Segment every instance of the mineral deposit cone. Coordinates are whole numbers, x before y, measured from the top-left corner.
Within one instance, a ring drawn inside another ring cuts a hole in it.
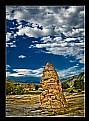
[[[40,95],[40,101],[41,103],[40,108],[61,108],[65,106],[66,102],[65,98],[62,92],[62,86],[60,80],[56,71],[51,63],[46,63],[45,68],[44,66],[43,72],[42,79],[41,77],[40,83],[42,86],[42,93]]]

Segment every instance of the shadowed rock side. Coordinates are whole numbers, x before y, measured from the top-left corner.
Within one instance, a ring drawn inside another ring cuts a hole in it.
[[[42,93],[40,95],[40,99],[41,103],[40,108],[61,108],[66,106],[66,101],[64,96],[62,92],[62,88],[61,83],[58,77],[58,75],[56,71],[51,63],[46,63],[46,64],[43,71],[43,75],[40,81],[40,83],[42,86]]]

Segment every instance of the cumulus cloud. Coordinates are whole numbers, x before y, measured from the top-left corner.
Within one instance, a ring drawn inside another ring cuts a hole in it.
[[[42,75],[43,68],[39,68],[35,70],[31,69],[13,69],[14,72],[13,73],[9,72],[6,72],[6,76],[7,75],[6,77],[13,76],[14,77],[22,77],[26,76],[37,77],[41,77]]]
[[[9,47],[18,47],[14,44]]]
[[[6,35],[6,42],[10,41],[11,35],[12,33],[7,32]]]
[[[15,43],[15,41],[11,41],[13,42],[6,42],[6,47],[17,47]]]
[[[47,36],[40,39],[42,40],[41,44],[39,44],[35,43],[34,45],[30,45],[29,49],[30,48],[45,48],[47,53],[48,50],[48,52],[53,54],[67,56],[67,55],[74,56],[75,56],[77,60],[79,60],[80,63],[84,63],[84,53],[85,49],[84,51],[85,46],[84,44],[84,40],[82,40],[82,39],[78,37],[79,38],[75,37],[77,38],[72,37],[74,38],[70,37],[72,38],[68,37],[70,38],[64,38],[66,39],[62,40],[62,37],[56,37],[52,38],[49,36]]]
[[[85,7],[83,6],[51,6],[19,6],[8,6],[7,5],[6,10],[8,14],[6,15],[7,18],[7,15],[10,16],[11,16],[11,11],[13,10],[15,11],[13,17],[11,18],[16,19],[17,19],[19,23],[22,20],[24,20],[32,23],[33,28],[27,27],[23,27],[23,29],[21,24],[18,28],[19,30],[18,33],[17,31],[18,35],[24,34],[24,33],[32,37],[32,36],[36,37],[48,35],[60,35],[60,33],[62,33],[66,36],[77,37],[82,35],[83,37],[84,35],[84,24],[85,18],[84,20],[85,11]],[[43,30],[37,29],[37,26],[38,24],[42,26],[43,26]]]
[[[18,35],[16,34],[12,35],[12,33],[7,32],[6,35],[6,47],[17,47],[15,43],[15,41],[10,42],[11,38],[14,38]]]
[[[18,23],[19,22],[22,20],[32,23],[32,27],[27,26],[23,27],[22,28],[21,22],[17,28],[18,28],[17,36],[18,35],[23,35],[25,34],[30,37],[42,37],[41,39],[42,43],[38,44],[37,43],[33,45],[32,45],[28,48],[34,48],[34,47],[38,48],[42,48],[45,47],[47,51],[53,53],[53,54],[62,55],[67,56],[65,55],[75,56],[77,60],[79,60],[80,63],[84,63],[84,46],[85,30],[84,26],[85,20],[85,7],[83,6],[44,6],[7,6],[6,9],[7,12],[6,17],[8,19],[17,19]],[[37,28],[38,25],[42,26],[43,28],[42,30]],[[62,39],[61,33],[65,35],[63,36],[67,37],[63,40]],[[11,39],[9,34],[7,37],[8,38],[7,40]],[[51,36],[53,35],[56,37],[52,39],[50,36]],[[14,10],[13,17],[12,14],[12,10]],[[8,44],[7,45],[8,47]],[[13,45],[12,46],[13,48]]]
[[[49,34],[53,35],[52,26],[55,26],[54,29],[55,34],[59,35],[59,31],[61,31],[61,32],[66,34],[67,36],[72,35],[72,37],[75,32],[72,33],[73,26],[74,27],[78,29],[79,28],[84,28],[84,6],[55,6],[57,7],[51,6],[44,6],[46,7],[39,6],[16,6],[18,7],[12,6],[14,7],[7,6],[6,9],[8,12],[8,16],[11,16],[11,8],[12,10],[14,9],[15,11],[13,17],[13,19],[17,19],[18,21],[23,20],[27,20],[25,21],[31,22],[35,24],[39,24],[42,25],[45,30],[42,32],[45,32],[45,31],[49,32]],[[79,33],[80,29],[77,33],[77,30],[76,32],[77,37],[80,33]],[[47,31],[47,29],[48,27],[49,29],[49,31]],[[34,26],[35,28],[37,27],[35,26]],[[18,8],[20,7],[20,9]],[[44,33],[40,33],[42,34]]]
[[[43,28],[42,30],[37,28],[38,27],[31,28],[33,27],[23,27],[19,26],[18,29],[19,29],[17,33],[17,35],[24,35],[25,34],[30,37],[41,37],[45,36],[50,35],[52,30],[50,29]]]
[[[64,40],[68,42],[69,41],[73,41],[77,39],[75,38],[69,38],[71,37],[67,38]]]
[[[59,76],[59,78],[64,78],[72,76],[78,74],[82,72],[84,72],[84,68],[82,68],[80,69],[78,65],[74,66],[73,66],[63,70],[57,71],[57,72]]]
[[[43,66],[42,68],[34,69],[13,69],[13,72],[6,72],[6,77],[11,77],[9,76],[16,77],[23,77],[27,76],[32,77],[41,77],[43,72]],[[70,67],[66,69],[62,70],[60,70],[56,69],[60,79],[75,75],[84,71],[84,68],[79,69],[79,65],[77,63],[76,66]]]
[[[46,42],[49,42],[53,40],[49,37],[51,36],[44,36],[46,37],[42,37],[41,40],[43,40],[44,44]]]
[[[6,77],[9,77],[10,76],[10,72],[6,72]]]
[[[27,57],[23,55],[19,55],[18,58],[22,58],[22,59]]]
[[[10,65],[6,65],[6,70],[8,70],[11,66]]]
[[[74,63],[75,61],[74,60],[70,60],[69,62]]]

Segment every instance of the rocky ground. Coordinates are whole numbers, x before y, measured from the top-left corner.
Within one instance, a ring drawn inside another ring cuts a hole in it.
[[[65,97],[67,102],[67,107],[59,109],[40,109],[38,108],[40,104],[40,95],[35,95],[37,94],[31,95],[32,94],[18,95],[7,95],[6,98],[6,117],[31,117],[29,116],[34,117],[45,117],[50,116],[54,117],[52,116],[59,117],[84,117],[85,115],[84,105],[85,101],[85,94],[79,93],[65,93]]]

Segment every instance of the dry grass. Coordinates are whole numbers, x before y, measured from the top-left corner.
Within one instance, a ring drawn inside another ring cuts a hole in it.
[[[38,103],[40,99],[39,100],[40,96],[40,95],[33,94],[35,95],[33,95],[29,94],[26,94],[22,95],[7,95],[6,98],[6,104],[24,104],[22,103],[33,104]]]
[[[67,94],[69,95],[65,95],[66,100],[67,102],[67,106],[63,108],[59,109],[48,109],[48,115],[51,116],[61,115],[68,116],[77,116],[75,115],[80,116],[84,116],[85,114],[84,104],[85,102],[84,100],[85,96],[84,94],[72,93]],[[20,104],[34,104],[39,103],[40,105],[40,95],[38,95],[34,94],[34,95],[29,94],[26,94],[22,95],[7,95],[6,98],[6,103],[7,105]]]

